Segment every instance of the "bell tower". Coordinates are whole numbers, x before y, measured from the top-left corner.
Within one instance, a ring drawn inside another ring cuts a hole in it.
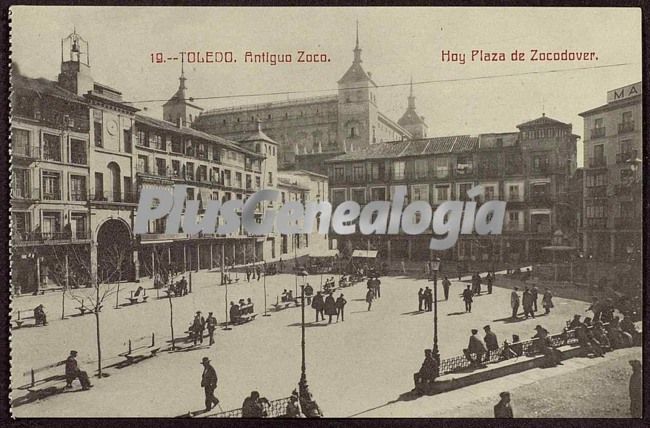
[[[181,73],[179,79],[179,86],[176,92],[163,106],[163,120],[177,124],[179,126],[191,126],[194,121],[200,114],[203,109],[190,103],[194,99],[190,98],[188,100],[186,93],[186,78],[184,74],[184,65],[181,61]]]
[[[58,77],[58,82],[60,86],[80,96],[85,94],[93,89],[94,82],[90,73],[89,54],[89,47],[88,42],[77,33],[75,28],[72,33],[65,38],[61,40],[61,71]]]

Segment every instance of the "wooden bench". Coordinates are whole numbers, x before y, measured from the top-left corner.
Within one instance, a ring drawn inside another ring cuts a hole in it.
[[[18,387],[18,389],[27,390],[31,393],[38,394],[44,396],[51,395],[63,391],[66,385],[66,378],[65,373],[51,374],[48,376],[38,376],[50,371],[55,368],[66,365],[66,360],[63,360],[37,368],[33,368],[28,371],[23,373],[23,376],[29,377],[29,382],[25,385]],[[47,384],[52,384],[48,387],[43,387]]]
[[[80,313],[82,316],[86,314],[87,313],[93,313],[94,311],[93,309],[86,306],[85,307],[84,301],[82,298],[81,304],[82,305],[76,308]],[[101,305],[97,308],[98,312],[101,312],[103,305]]]
[[[235,324],[241,324],[249,322],[253,320],[254,320],[257,315],[256,313],[246,313],[248,314],[243,314],[238,317],[235,322]]]
[[[20,328],[26,321],[31,320],[35,320],[33,313],[33,310],[20,310],[16,311],[17,314],[17,318],[12,320],[16,324],[16,328]],[[27,316],[23,316],[22,314],[28,314]]]
[[[155,335],[153,332],[150,336],[144,336],[133,340],[129,339],[128,342],[128,350],[118,355],[125,358],[129,363],[133,363],[155,356],[161,347],[155,345]],[[134,347],[134,344],[142,343],[142,345]],[[149,346],[148,342],[149,337],[151,341]],[[143,342],[147,340],[147,344]]]
[[[142,293],[137,293],[133,291],[131,291],[131,296],[126,298],[130,303],[131,305],[141,303],[146,303],[148,298],[146,294],[146,289],[142,288]]]

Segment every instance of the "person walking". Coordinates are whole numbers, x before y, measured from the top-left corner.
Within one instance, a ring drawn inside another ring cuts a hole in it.
[[[471,309],[473,300],[473,294],[469,284],[468,284],[465,290],[463,290],[462,297],[463,300],[465,304],[465,312],[467,312],[471,313]]]
[[[490,273],[488,272],[486,279],[488,294],[492,294],[493,284],[494,280],[494,276]]]
[[[249,268],[247,265],[246,270],[246,276],[247,282],[250,282],[251,272],[250,266]]]
[[[259,265],[257,266],[256,267],[256,271],[257,281],[259,281],[261,277],[261,269]]]
[[[428,286],[426,287],[425,288],[424,295],[425,311],[432,311],[433,296],[432,291]]]
[[[201,316],[201,311],[197,311],[193,321],[191,329],[193,336],[193,343],[195,346],[199,340],[202,345],[203,341],[203,333],[205,326],[205,319]]]
[[[543,306],[545,310],[545,314],[549,314],[550,313],[550,309],[554,307],[552,300],[552,295],[549,289],[547,288],[546,287],[542,300],[542,306]]]
[[[209,346],[213,345],[215,343],[214,338],[214,332],[217,326],[217,321],[212,312],[209,312],[206,320],[206,324],[209,336]]]
[[[94,386],[90,382],[87,372],[79,369],[78,364],[76,360],[77,354],[78,354],[76,350],[71,350],[70,354],[66,360],[65,364],[65,368],[66,388],[72,388],[72,382],[77,378],[78,378],[84,391]]]
[[[481,280],[480,276],[478,272],[477,272],[473,275],[472,280],[473,290],[474,294],[479,295],[481,294]]]
[[[340,316],[342,322],[343,320],[344,322],[344,308],[347,302],[342,293],[336,300],[337,318],[337,322],[338,322]]]
[[[533,311],[536,312],[538,311],[538,297],[539,291],[535,284],[533,285],[531,289],[531,293],[533,301],[532,300],[533,306]]]
[[[447,276],[445,276],[442,282],[444,297],[445,297],[445,301],[447,301],[449,296],[449,292],[451,284]]]
[[[327,314],[329,318],[328,320],[328,324],[331,324],[332,320],[332,316],[337,315],[336,301],[335,300],[331,292],[330,292],[326,298],[324,304],[324,309],[326,316]]]
[[[495,418],[513,418],[513,410],[511,404],[511,400],[510,393],[506,391],[500,393],[500,400],[494,407],[494,414]]]
[[[642,388],[643,383],[642,368],[641,360],[636,359],[628,361],[632,368],[632,372],[629,383],[630,407],[630,413],[633,418],[642,418],[643,401]]]
[[[374,298],[374,293],[372,289],[368,289],[367,293],[366,294],[366,301],[368,304],[368,309],[366,310],[370,311],[371,310],[372,302]]]
[[[423,309],[422,308],[424,301],[424,291],[421,287],[418,292],[418,310],[420,313]]]
[[[375,293],[375,297],[378,298],[382,297],[381,296],[381,290],[380,285],[381,287],[381,282],[378,276],[375,276],[373,279],[373,288]]]
[[[319,314],[321,318],[321,320],[324,320],[324,302],[323,297],[320,291],[318,291],[316,295],[313,297],[311,306],[315,310],[316,314],[316,320],[314,321],[318,322],[319,320]]]
[[[203,357],[201,363],[204,368],[202,376],[201,385],[204,389],[205,397],[205,410],[209,411],[219,403],[219,400],[214,396],[214,392],[217,387],[217,383],[218,379],[216,371],[210,363],[209,357]]]
[[[517,294],[518,288],[519,287],[514,287],[514,289],[511,293],[511,302],[512,314],[511,318],[513,319],[517,319],[517,314],[519,307],[520,303],[520,299],[518,293]]]
[[[483,327],[485,332],[484,340],[487,350],[487,355],[486,360],[490,360],[492,353],[498,351],[499,345],[497,337],[495,333],[491,331],[490,324]]]
[[[529,287],[526,287],[522,297],[522,304],[525,317],[527,320],[531,315],[533,319],[535,316],[533,310],[533,298],[532,294],[528,288]]]

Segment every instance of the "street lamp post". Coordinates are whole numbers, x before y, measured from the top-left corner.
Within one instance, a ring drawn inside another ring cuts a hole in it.
[[[440,362],[440,358],[438,346],[438,338],[437,325],[438,321],[437,300],[437,274],[439,270],[440,266],[440,259],[436,256],[430,263],[430,272],[432,273],[434,285],[433,289],[434,293],[433,299],[434,301],[434,328],[433,347],[432,351],[433,357],[436,361],[439,367]]]
[[[298,274],[303,277],[303,282],[301,285],[301,329],[301,374],[299,382],[299,396],[301,407],[306,417],[320,417],[320,409],[313,399],[309,389],[306,376],[306,360],[305,329],[305,298],[304,294],[305,282],[305,277],[309,274],[304,270],[296,272],[296,278]]]
[[[266,270],[264,273],[263,285],[264,291],[264,312],[263,316],[266,317],[271,316],[271,314],[268,314],[267,311],[267,300],[266,281]]]

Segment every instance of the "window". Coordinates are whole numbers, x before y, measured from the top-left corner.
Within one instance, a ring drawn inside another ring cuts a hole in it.
[[[147,174],[149,173],[148,157],[143,155],[139,155],[138,158],[138,162],[137,166],[138,172],[144,173]]]
[[[427,159],[416,159],[415,162],[415,178],[425,178],[427,175]]]
[[[520,190],[520,186],[518,185],[509,185],[508,188],[509,201],[520,201],[521,199]]]
[[[332,201],[333,207],[335,207],[343,202],[345,202],[346,197],[346,193],[345,189],[338,189],[332,191]]]
[[[383,162],[375,162],[371,163],[371,174],[372,180],[383,180],[385,175],[385,166]]]
[[[13,176],[12,179],[12,190],[11,197],[19,199],[30,198],[32,193],[31,184],[31,179],[30,170],[26,169],[21,169],[14,167],[12,169]]]
[[[242,187],[242,175],[240,172],[236,172],[235,175],[235,187],[240,188]]]
[[[165,159],[160,158],[156,158],[156,174],[160,176],[166,176],[166,163]]]
[[[632,117],[632,111],[622,112],[622,122],[625,124],[631,123],[633,122]]]
[[[351,190],[351,194],[352,200],[356,202],[361,205],[364,205],[366,202],[365,193],[365,189],[361,188],[362,189],[353,189]]]
[[[230,186],[231,184],[231,171],[229,170],[224,170],[224,183],[226,186]]]
[[[458,156],[457,160],[456,169],[456,175],[463,176],[472,174],[473,166],[473,160],[471,155],[466,155],[464,156]]]
[[[494,200],[497,199],[496,196],[495,186],[485,186],[484,189],[484,197],[486,201],[490,200]]]
[[[53,161],[61,161],[61,137],[56,135],[48,134],[43,134],[43,159]]]
[[[95,200],[105,200],[104,192],[103,179],[103,174],[98,172],[95,172]]]
[[[512,211],[508,212],[508,221],[511,223],[518,223],[519,221],[519,212],[515,212]]]
[[[59,172],[43,171],[42,174],[42,182],[43,200],[61,200],[61,176]]]
[[[268,183],[269,185],[273,185],[273,176],[272,172],[268,172]]]
[[[18,129],[14,128],[11,132],[12,134],[11,139],[12,137],[11,148],[14,155],[30,157],[32,156],[31,150],[30,133],[28,130]]]
[[[448,177],[449,173],[449,160],[446,158],[436,158],[435,161],[435,168],[436,178],[444,178]]]
[[[131,130],[129,130],[125,129],[124,131],[123,129],[124,146],[124,150],[127,154],[132,152],[132,143],[131,138],[132,140],[132,135]]]
[[[171,167],[171,172],[173,177],[179,177],[180,175],[180,161],[178,160],[172,160]]]
[[[177,136],[173,136],[171,142],[171,151],[174,153],[183,153],[183,149],[182,142],[181,138]]]
[[[344,167],[340,166],[338,166],[334,168],[334,175],[336,180],[343,180],[344,178]]]
[[[626,141],[622,141],[620,145],[620,152],[626,154],[630,154],[633,152],[632,145],[632,140],[624,140]]]
[[[436,202],[442,202],[450,200],[449,187],[448,185],[443,185],[445,186],[436,186]]]
[[[161,136],[151,133],[150,132],[148,141],[149,141],[148,147],[158,150],[164,150]]]
[[[462,183],[458,184],[458,189],[457,200],[467,200],[470,198],[467,196],[467,192],[473,187],[473,183]]]
[[[598,129],[603,128],[603,118],[597,118],[596,120],[595,118],[594,125],[595,129]]]
[[[193,181],[195,180],[195,178],[194,163],[192,162],[187,162],[186,167],[186,174],[185,179]]]
[[[148,143],[145,130],[138,130],[136,133],[136,138],[135,142],[136,146],[146,146],[149,144]]]
[[[355,181],[359,182],[364,180],[364,168],[363,164],[357,164],[353,165],[353,177]]]
[[[70,180],[70,201],[82,201],[86,200],[86,196],[87,192],[86,187],[86,177],[77,175],[71,175]]]
[[[259,190],[261,187],[261,178],[258,176],[256,176],[255,179],[255,190]]]
[[[50,239],[57,238],[61,231],[61,212],[53,211],[43,211],[42,216],[41,228],[44,239]]]
[[[533,156],[532,161],[532,166],[533,172],[539,172],[544,173],[548,172],[549,166],[549,158],[546,156]]]
[[[353,126],[349,128],[349,137],[352,138],[357,137],[358,135],[357,128]]]
[[[93,110],[94,129],[95,145],[98,147],[103,147],[103,112],[99,110]]]
[[[21,238],[26,236],[31,230],[31,214],[28,212],[19,212],[12,210],[12,226],[11,228],[15,235],[16,236]]]
[[[422,184],[420,185],[416,185],[412,186],[411,195],[411,201],[422,201],[429,202],[429,186],[426,184]]]
[[[70,163],[80,165],[87,165],[86,142],[82,140],[76,139],[70,139]]]
[[[405,162],[403,161],[397,161],[393,162],[393,179],[396,180],[403,180],[405,177]]]
[[[371,191],[371,200],[376,201],[385,201],[386,199],[386,192],[385,188],[381,187],[379,188],[372,188]]]

